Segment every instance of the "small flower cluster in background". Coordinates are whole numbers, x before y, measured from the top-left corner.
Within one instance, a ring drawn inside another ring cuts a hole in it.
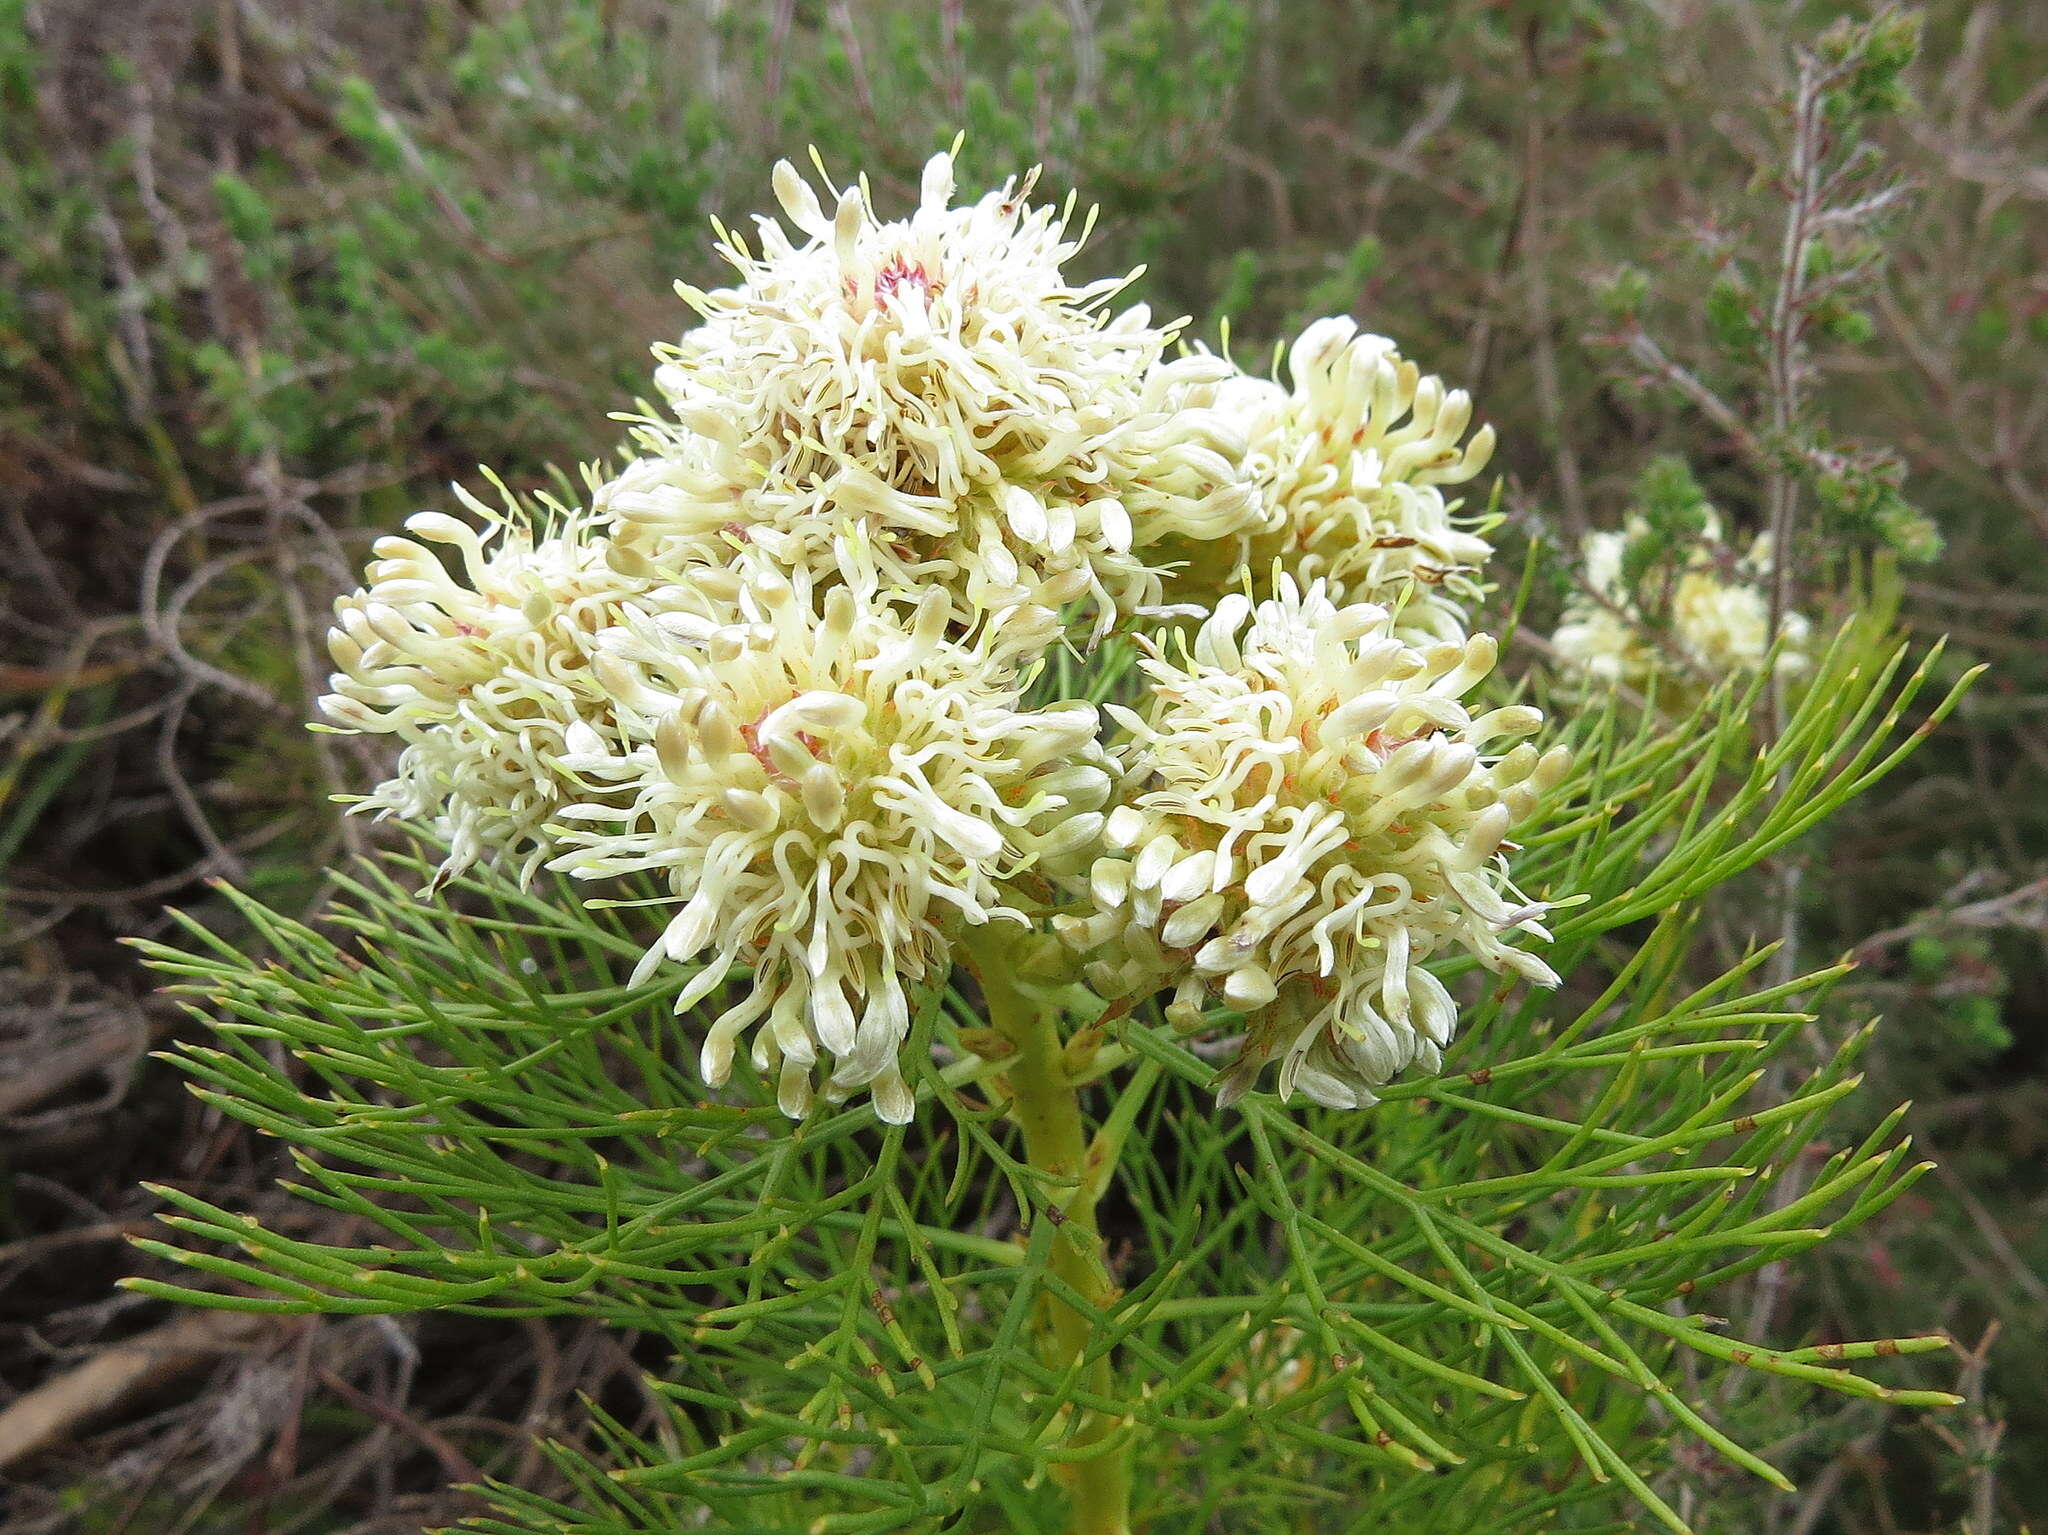
[[[1637,489],[1643,509],[1630,514],[1621,530],[1589,533],[1581,546],[1581,586],[1570,599],[1551,641],[1558,666],[1568,681],[1591,688],[1619,685],[1681,703],[1716,683],[1774,666],[1780,676],[1796,676],[1808,667],[1811,627],[1804,614],[1787,610],[1772,626],[1770,589],[1774,549],[1767,533],[1738,548],[1682,461],[1665,459],[1650,466]]]
[[[1563,776],[1563,750],[1539,751],[1537,709],[1468,707],[1498,648],[1466,626],[1492,546],[1442,490],[1479,474],[1494,446],[1470,401],[1346,319],[1315,322],[1291,348],[1288,387],[1176,344],[1181,325],[1111,305],[1128,279],[1073,283],[1074,213],[1030,204],[1030,177],[955,207],[952,157],[938,155],[907,220],[881,222],[864,181],[821,197],[786,161],[773,182],[784,221],[719,234],[734,286],[683,292],[700,324],[656,355],[666,414],[633,417],[635,457],[613,476],[587,470],[588,507],[469,504],[484,528],[429,511],[377,546],[365,588],[338,602],[331,722],[403,742],[396,774],[359,808],[437,822],[448,848],[442,880],[489,855],[587,880],[652,875],[674,906],[640,973],[683,964],[676,1010],[723,997],[701,1043],[704,1079],[723,1083],[743,1042],[790,1115],[864,1091],[894,1123],[914,1110],[898,1061],[921,991],[947,976],[962,928],[1055,929],[1105,1002],[1172,992],[1172,1011],[1194,1028],[1206,1002],[1242,1017],[1246,1042],[1219,1087],[1234,1097],[1275,1061],[1281,1090],[1350,1106],[1413,1061],[1433,1066],[1456,1026],[1456,1001],[1423,962],[1452,950],[1547,986],[1557,978],[1512,939],[1543,936],[1542,907],[1509,882],[1507,834]],[[1098,644],[1117,633],[1145,652],[1134,706],[1094,704],[1040,695],[1054,647]]]

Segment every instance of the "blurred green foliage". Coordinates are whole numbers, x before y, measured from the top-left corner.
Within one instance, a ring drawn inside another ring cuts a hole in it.
[[[0,739],[0,867],[15,935],[34,969],[123,975],[104,944],[225,870],[277,900],[312,892],[342,839],[323,797],[355,772],[298,728],[321,671],[320,614],[368,539],[488,461],[518,482],[613,449],[654,340],[685,323],[669,281],[715,282],[706,221],[765,206],[768,165],[813,145],[834,173],[867,172],[883,209],[910,203],[922,158],[965,130],[964,186],[1045,164],[1043,184],[1103,205],[1092,268],[1158,262],[1137,293],[1253,363],[1309,316],[1347,310],[1474,395],[1502,435],[1503,506],[1520,532],[1554,549],[1642,504],[1682,522],[1707,501],[1747,534],[1764,513],[1732,438],[1594,341],[1640,323],[1739,399],[1767,341],[1779,181],[1755,170],[1780,135],[1792,44],[1859,51],[1827,114],[1889,114],[1877,145],[1914,190],[1874,222],[1809,247],[1810,280],[1867,272],[1852,301],[1816,307],[1813,422],[1836,461],[1811,481],[1807,601],[1868,579],[1839,549],[1876,543],[1918,563],[1896,597],[1909,630],[1956,636],[1950,664],[1994,663],[1948,733],[1814,851],[1802,916],[1815,956],[1897,932],[1836,995],[1833,1031],[1882,1006],[1872,1101],[1919,1100],[1910,1127],[1947,1165],[1907,1217],[1880,1222],[1793,1294],[1794,1330],[1875,1337],[1945,1323],[1967,1342],[2006,1316],[1981,1414],[2008,1427],[1993,1516],[2048,1505],[2048,1346],[2025,1275],[2048,1269],[2048,1184],[2040,1155],[2048,986],[2039,912],[2020,903],[1959,926],[1953,914],[2038,878],[2048,860],[2048,427],[2037,401],[2048,301],[2040,82],[2048,46],[2027,0],[1943,0],[1875,30],[1829,31],[1854,6],[1732,3],[1638,8],[1487,0],[1369,6],[1194,0],[1052,5],[600,0],[206,6],[0,0],[0,506],[12,555],[0,572],[0,701],[21,723]],[[1817,1426],[1778,1421],[1760,1392],[1740,1438],[1790,1437],[1795,1470],[1861,1457],[1815,1528],[1961,1527],[1987,1486],[1969,1452],[1859,1407]],[[1700,1522],[1732,1531],[1800,1517],[1743,1490]]]

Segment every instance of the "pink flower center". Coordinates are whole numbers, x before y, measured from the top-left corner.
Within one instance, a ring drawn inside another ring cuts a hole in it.
[[[874,282],[874,299],[879,304],[892,304],[900,289],[911,288],[918,303],[927,303],[934,283],[922,265],[909,263],[899,256],[876,275]]]

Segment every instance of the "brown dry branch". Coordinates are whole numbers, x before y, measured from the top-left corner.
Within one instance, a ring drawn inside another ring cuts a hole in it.
[[[208,1310],[186,1312],[143,1334],[100,1350],[89,1361],[36,1387],[0,1411],[0,1468],[7,1467],[78,1433],[87,1424],[151,1389],[219,1359],[227,1352],[252,1347],[281,1331],[276,1318],[260,1314]]]

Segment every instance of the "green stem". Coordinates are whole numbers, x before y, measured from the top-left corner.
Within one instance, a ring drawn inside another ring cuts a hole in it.
[[[1016,950],[985,928],[975,934],[970,951],[993,1027],[1015,1050],[1003,1063],[1011,1094],[1010,1114],[1022,1132],[1028,1163],[1051,1180],[1045,1215],[1059,1224],[1050,1270],[1094,1307],[1106,1307],[1113,1295],[1096,1218],[1096,1203],[1109,1181],[1113,1142],[1091,1149],[1075,1085],[1067,1071],[1056,1007],[1018,983]],[[1121,1427],[1119,1420],[1099,1412],[1076,1413],[1068,1434],[1067,1449],[1097,1452],[1054,1464],[1053,1471],[1071,1496],[1071,1535],[1129,1535],[1131,1476],[1127,1446],[1102,1447]],[[1040,1301],[1041,1338],[1048,1366],[1064,1372],[1085,1354],[1092,1330],[1091,1317],[1050,1294]],[[1079,1384],[1101,1398],[1114,1394],[1113,1365],[1106,1354],[1086,1367]]]

